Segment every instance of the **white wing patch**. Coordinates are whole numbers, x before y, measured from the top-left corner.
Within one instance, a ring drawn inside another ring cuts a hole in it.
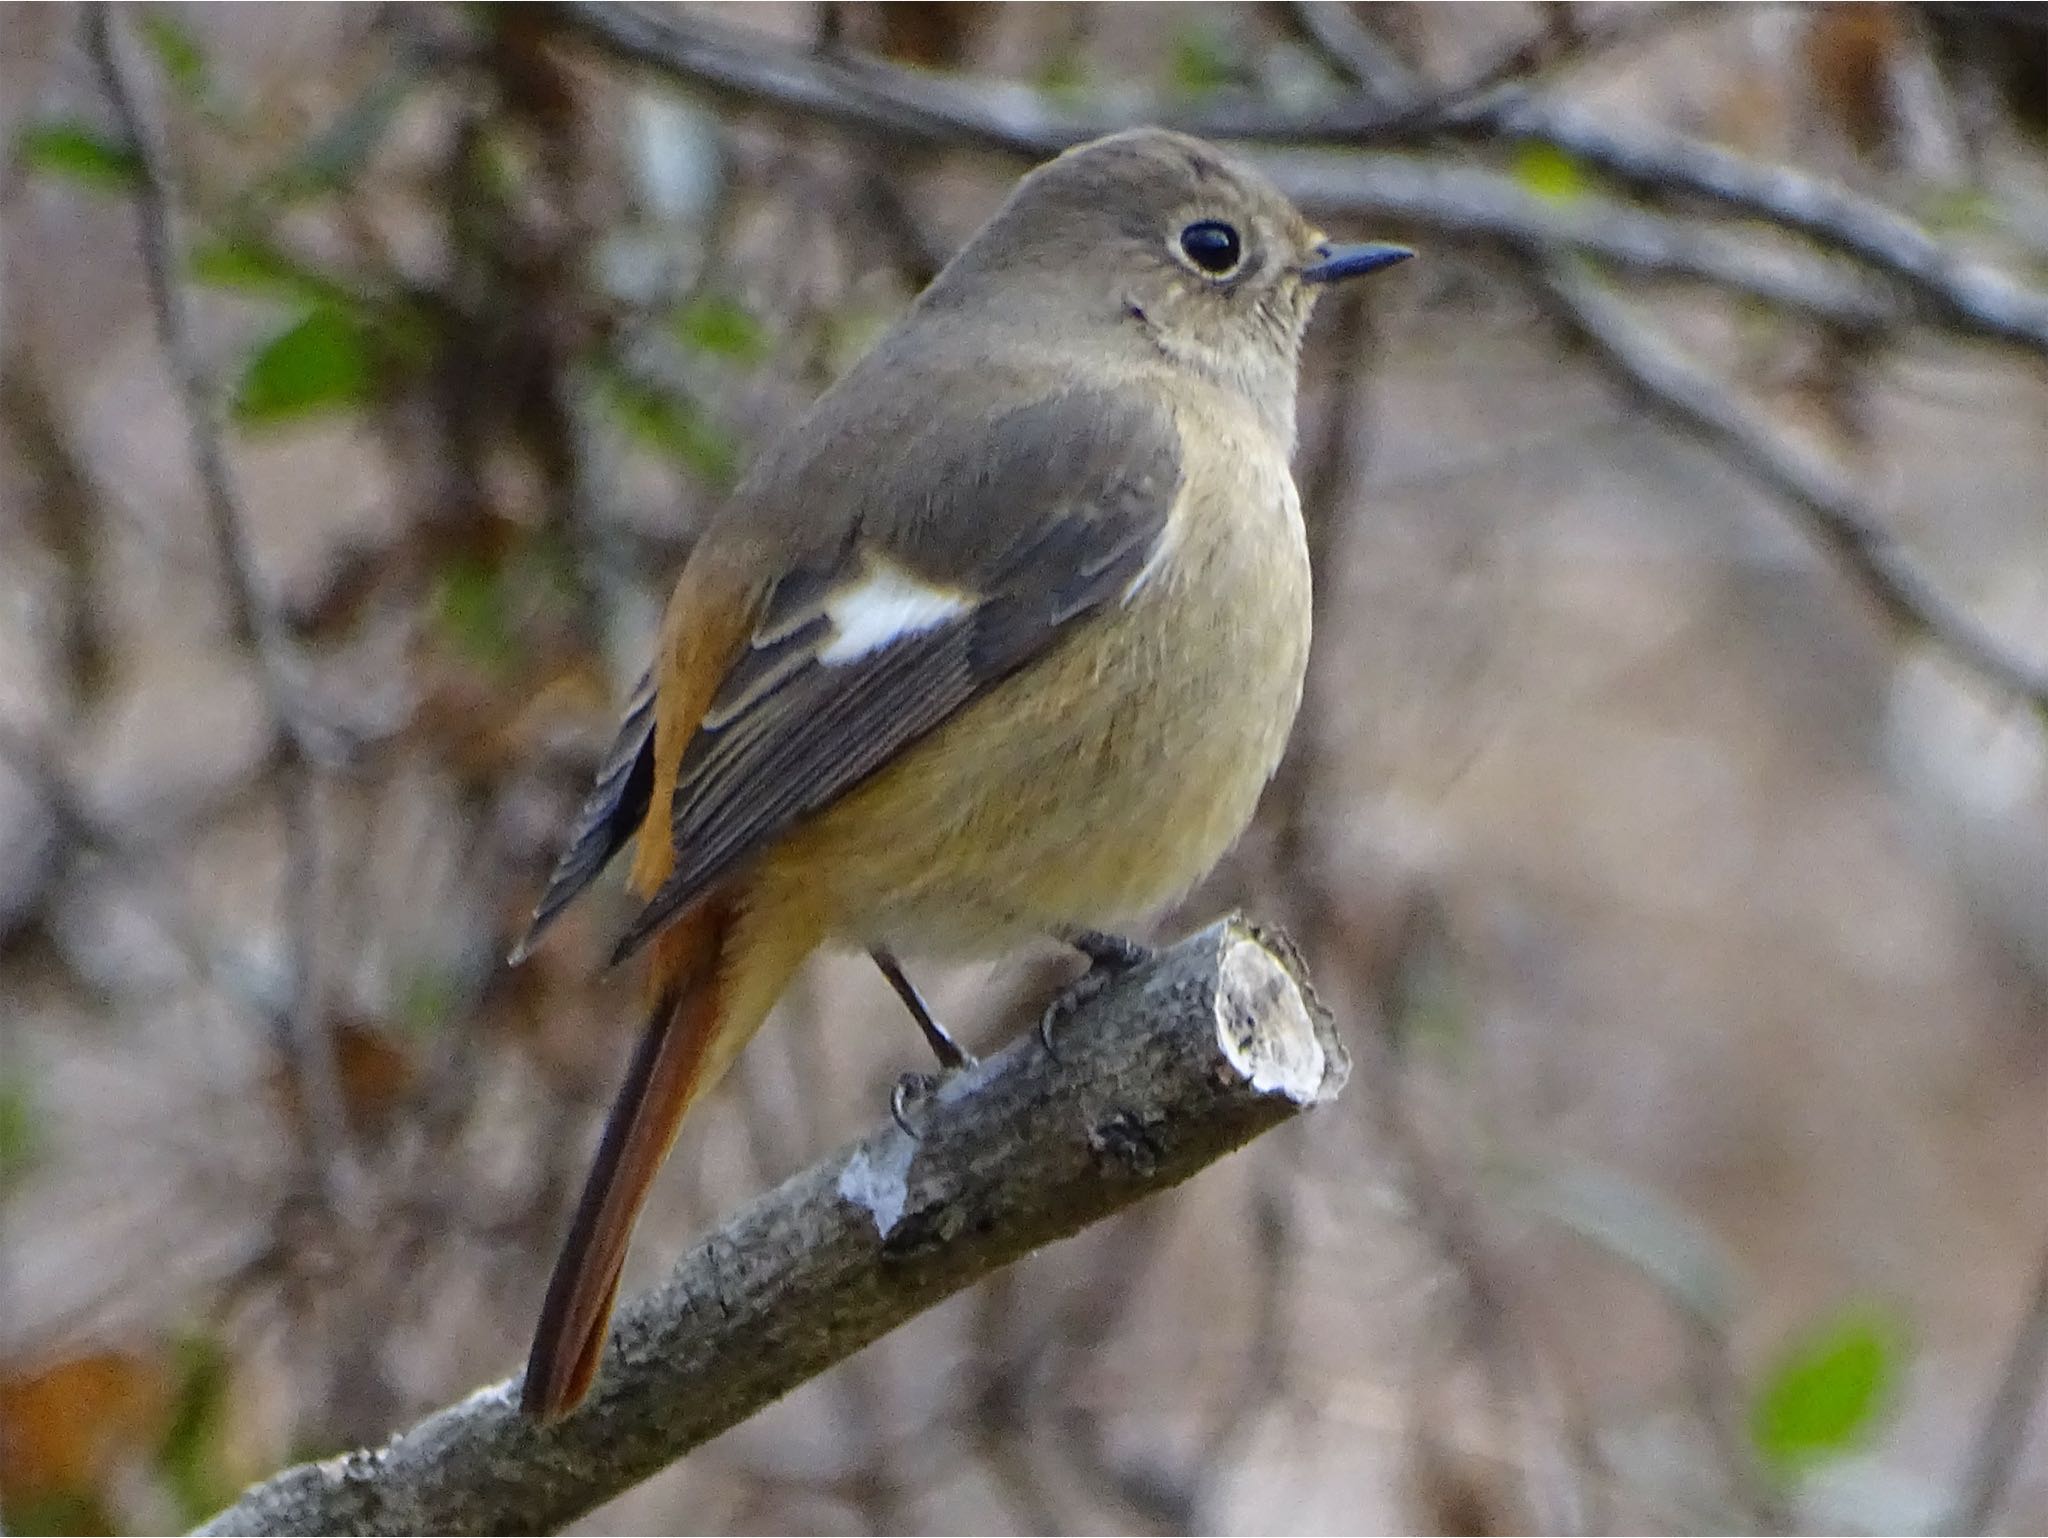
[[[976,601],[967,593],[926,583],[891,566],[878,565],[861,582],[833,593],[826,601],[825,612],[834,627],[834,639],[817,653],[818,660],[828,666],[853,662],[904,637],[927,631],[971,611]]]
[[[1176,540],[1176,528],[1171,523],[1159,531],[1152,550],[1141,568],[1125,587],[1120,602],[1127,606],[1152,579],[1168,559]]]

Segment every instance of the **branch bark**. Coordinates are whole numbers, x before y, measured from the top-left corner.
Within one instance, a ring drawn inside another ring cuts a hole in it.
[[[597,1506],[952,1294],[1036,1249],[1181,1181],[1251,1138],[1336,1095],[1350,1069],[1345,1051],[1285,946],[1232,919],[1195,935],[1083,1003],[1060,1029],[1052,1054],[1033,1035],[943,1084],[913,1114],[917,1138],[889,1122],[742,1209],[687,1254],[661,1285],[621,1309],[596,1387],[580,1412],[546,1430],[517,1414],[517,1382],[495,1383],[403,1432],[382,1448],[297,1466],[255,1487],[200,1531],[217,1534],[534,1532],[554,1529]]]

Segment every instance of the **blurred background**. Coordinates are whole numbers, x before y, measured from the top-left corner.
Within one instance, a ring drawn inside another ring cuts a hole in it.
[[[608,886],[516,973],[501,963],[605,743],[693,532],[755,450],[871,342],[1031,161],[1103,128],[1165,120],[1238,143],[1334,231],[1408,240],[1423,258],[1322,308],[1306,359],[1299,469],[1318,562],[1318,647],[1301,729],[1251,835],[1160,936],[1240,905],[1296,935],[1358,1061],[1343,1102],[935,1312],[586,1521],[583,1531],[2017,1530],[2048,1525],[2048,1436],[2034,1416],[2048,1337],[2048,15],[2027,6],[813,6],[5,6],[0,14],[0,1522],[13,1533],[179,1528],[286,1461],[366,1443],[517,1365],[587,1152],[637,1026],[633,983],[602,968],[624,904]],[[871,1123],[924,1049],[866,962],[817,963],[681,1139],[633,1254],[629,1291],[719,1215]],[[1052,952],[925,978],[945,1018],[983,1047],[1021,1030],[1072,969]]]

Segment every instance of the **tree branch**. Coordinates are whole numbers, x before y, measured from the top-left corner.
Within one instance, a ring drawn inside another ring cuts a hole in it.
[[[425,1420],[381,1448],[299,1466],[255,1487],[201,1531],[222,1534],[548,1531],[590,1510],[962,1288],[1044,1245],[1183,1180],[1214,1159],[1338,1092],[1350,1065],[1327,1017],[1298,979],[1287,947],[1231,920],[1192,937],[1082,1005],[1061,1029],[1053,1056],[1032,1035],[942,1086],[916,1113],[916,1140],[889,1122],[736,1213],[685,1256],[662,1284],[621,1309],[594,1394],[579,1412],[546,1430],[517,1414],[517,1383],[500,1382]]]

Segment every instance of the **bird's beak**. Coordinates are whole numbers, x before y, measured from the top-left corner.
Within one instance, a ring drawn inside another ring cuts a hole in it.
[[[1396,245],[1380,243],[1345,244],[1325,241],[1316,246],[1315,259],[1302,268],[1300,274],[1302,281],[1314,284],[1332,283],[1369,274],[1408,259],[1415,254],[1412,250]]]

